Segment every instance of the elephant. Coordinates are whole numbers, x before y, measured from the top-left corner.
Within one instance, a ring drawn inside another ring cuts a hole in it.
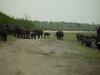
[[[16,26],[15,29],[15,36],[19,38],[24,38],[25,40],[27,34],[27,38],[29,36],[29,32],[27,31],[26,30],[24,27],[20,27]]]
[[[100,50],[100,25],[97,30],[97,34],[96,45],[98,50]]]
[[[39,29],[37,29],[33,30],[33,31],[38,38],[39,40],[41,38],[42,40],[43,36],[43,32],[44,34],[43,30]]]
[[[31,39],[34,39],[32,38],[36,39],[36,35],[38,35],[34,32],[29,33],[31,34]]]
[[[61,30],[60,30],[56,32],[56,36],[58,40],[63,40],[64,34],[65,33]]]
[[[26,39],[30,39],[30,30],[26,29],[25,33],[25,37]]]
[[[0,39],[3,41],[7,41],[8,34],[6,24],[0,24]]]

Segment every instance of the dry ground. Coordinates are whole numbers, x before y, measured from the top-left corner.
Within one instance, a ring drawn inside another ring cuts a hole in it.
[[[83,56],[80,55],[82,54],[81,50],[75,49],[70,45],[67,43],[66,42],[52,39],[41,39],[37,40],[25,39],[20,39],[20,40],[13,42],[11,42],[7,44],[2,45],[0,48],[0,75],[100,75],[100,61],[99,59],[94,61],[90,58],[86,58]]]

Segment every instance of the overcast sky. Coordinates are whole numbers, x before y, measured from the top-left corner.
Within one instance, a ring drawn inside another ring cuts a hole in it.
[[[30,16],[30,19],[35,20],[44,21],[48,20],[46,21],[59,21],[74,22],[89,23],[100,23],[100,0],[0,0],[0,11],[4,11],[2,12],[6,13],[11,16],[18,17],[24,17],[26,14],[26,16]]]

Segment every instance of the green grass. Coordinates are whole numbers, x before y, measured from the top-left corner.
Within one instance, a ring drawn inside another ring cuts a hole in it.
[[[81,43],[77,41],[76,37],[76,33],[72,33],[68,32],[70,33],[65,33],[64,40],[63,40],[66,44],[67,45],[68,45],[72,48],[70,49],[76,50],[80,52],[81,52],[80,57],[84,58],[85,59],[89,59],[94,61],[95,60],[99,60],[100,58],[100,51],[94,48],[84,47],[86,46],[81,45]],[[51,39],[47,38],[48,40],[46,41],[51,42],[55,42],[59,40],[54,40],[57,38],[53,36],[55,36],[55,35],[53,32],[52,35]],[[93,33],[84,33],[82,34],[89,35],[96,35]]]
[[[81,52],[81,56],[85,57],[83,58],[88,58],[96,60],[94,59],[100,59],[100,51],[97,50],[97,49],[86,47],[82,45],[81,44],[81,43],[76,40],[76,36],[75,35],[77,34],[73,33],[66,33],[64,39],[65,42],[70,44],[70,47],[71,45],[74,50],[79,50]],[[92,35],[88,33],[86,33],[88,34],[84,33],[87,35]]]

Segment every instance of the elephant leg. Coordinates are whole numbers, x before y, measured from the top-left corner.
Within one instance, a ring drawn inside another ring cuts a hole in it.
[[[59,35],[59,40],[61,40],[61,37]]]
[[[20,34],[18,33],[17,32],[17,37],[20,38]]]
[[[23,35],[21,33],[21,38],[23,38]]]
[[[2,37],[2,41],[4,41],[4,36],[2,35],[1,39]]]
[[[98,50],[100,50],[100,43],[99,41],[96,45]]]
[[[38,35],[38,40],[40,37],[40,35]]]
[[[57,36],[58,41],[59,40],[59,36]]]
[[[5,36],[4,39],[4,41],[7,41],[7,36]]]
[[[61,40],[61,37],[59,35],[59,40]]]

